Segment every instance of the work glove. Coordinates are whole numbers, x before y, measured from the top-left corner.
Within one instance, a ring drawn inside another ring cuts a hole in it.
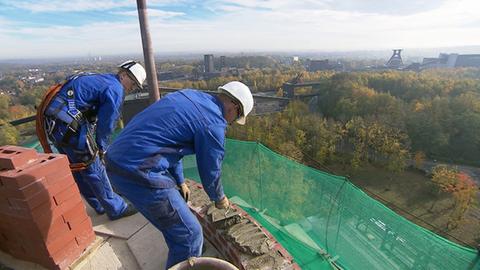
[[[225,195],[223,198],[218,201],[215,202],[215,207],[219,209],[228,209],[230,205],[228,198]]]
[[[187,203],[190,197],[190,192],[191,192],[186,183],[183,183],[179,185],[179,191],[181,195],[184,199]]]

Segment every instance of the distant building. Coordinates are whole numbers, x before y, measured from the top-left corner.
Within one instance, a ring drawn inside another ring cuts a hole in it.
[[[313,72],[323,70],[327,70],[332,69],[332,67],[329,63],[329,60],[327,59],[323,60],[310,60],[308,68],[308,71]]]
[[[401,57],[401,53],[402,49],[394,49],[391,57],[387,63],[386,62],[386,67],[389,68],[394,69],[398,69],[402,67],[403,65],[403,61]]]
[[[177,80],[185,79],[187,77],[182,72],[176,71],[166,71],[164,72],[158,72],[158,78],[160,81]]]
[[[44,78],[42,77],[38,77],[40,78],[35,78],[34,80],[34,84],[35,83],[43,82],[44,80]]]
[[[227,67],[226,64],[226,56],[220,56],[220,69],[222,69],[226,67]]]
[[[207,73],[211,73],[215,71],[214,66],[214,61],[213,54],[207,54],[205,55],[204,56],[204,72]]]
[[[421,69],[437,68],[444,68],[465,67],[480,67],[480,54],[467,54],[463,55],[457,54],[451,54],[441,53],[438,58],[424,58],[421,65]]]
[[[297,56],[293,56],[293,62],[298,62],[299,61],[299,57]]]
[[[468,54],[464,55],[458,55],[456,60],[455,67],[480,67],[480,54]]]
[[[45,72],[44,72],[38,68],[30,68],[28,69],[27,70],[27,74],[28,75],[19,77],[19,79],[26,83],[30,84],[34,84],[39,83],[44,81]]]
[[[417,62],[413,63],[412,63],[404,68],[403,70],[408,71],[416,71],[416,72],[420,71],[421,67],[421,64]]]

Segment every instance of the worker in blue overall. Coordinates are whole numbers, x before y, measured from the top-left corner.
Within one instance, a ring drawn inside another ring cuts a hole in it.
[[[187,155],[196,154],[197,167],[204,189],[217,208],[222,209],[229,207],[229,201],[225,195],[221,181],[221,166],[224,155],[225,134],[227,126],[235,121],[243,125],[254,104],[252,95],[248,87],[241,82],[233,81],[219,87],[218,96],[191,89],[181,90],[167,95],[134,117],[122,131],[109,148],[105,158],[108,174],[114,186],[157,228],[162,232],[169,249],[167,264],[168,268],[188,258],[201,256],[203,238],[201,226],[186,204],[190,191],[185,182],[183,173],[182,158]]]
[[[82,73],[69,77],[47,107],[44,113],[48,136],[59,152],[67,155],[71,163],[85,164],[85,168],[78,172],[74,172],[74,177],[81,194],[92,208],[99,214],[106,213],[111,220],[117,219],[137,213],[135,208],[112,190],[103,162],[103,158],[109,143],[109,137],[115,129],[125,94],[141,86],[146,78],[146,73],[142,65],[134,61],[128,61],[119,66],[118,74],[104,74]]]

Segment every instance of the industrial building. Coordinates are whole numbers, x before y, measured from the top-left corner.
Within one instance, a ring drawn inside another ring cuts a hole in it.
[[[450,54],[445,53],[441,53],[438,58],[424,58],[421,65],[421,69],[437,68],[445,68],[466,67],[480,67],[480,54],[458,54],[454,53]]]

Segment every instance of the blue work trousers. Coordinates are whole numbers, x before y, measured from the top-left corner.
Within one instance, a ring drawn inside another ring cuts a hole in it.
[[[112,183],[118,191],[134,204],[138,211],[142,213],[154,226],[162,232],[169,249],[167,263],[167,269],[180,262],[192,257],[200,257],[203,243],[203,237],[201,225],[197,219],[193,214],[177,189],[173,188],[158,188],[146,187],[123,175],[119,175],[109,169],[108,174]]]
[[[106,213],[112,220],[119,216],[126,210],[127,206],[126,202],[117,194],[113,191],[104,166],[97,155],[93,162],[82,171],[73,173],[76,182],[80,192],[87,202],[97,213],[101,214]],[[57,150],[61,153],[67,155],[71,163],[76,163],[88,159],[92,155],[85,149],[79,149],[77,142],[80,138],[73,137],[68,145],[62,146],[57,146]],[[63,137],[62,129],[59,128],[53,132],[53,135],[55,142],[60,142]]]

